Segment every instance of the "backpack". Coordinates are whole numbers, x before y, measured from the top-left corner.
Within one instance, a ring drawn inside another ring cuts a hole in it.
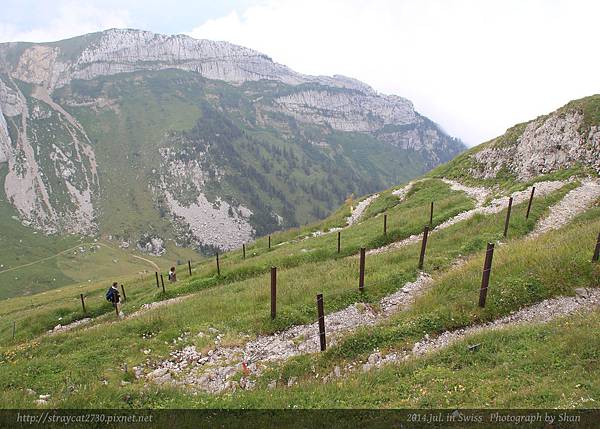
[[[111,286],[106,293],[106,300],[110,302],[113,302],[113,296],[114,292]]]

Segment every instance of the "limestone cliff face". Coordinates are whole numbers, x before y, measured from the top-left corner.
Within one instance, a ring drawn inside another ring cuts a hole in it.
[[[37,87],[28,98],[12,81],[8,86],[0,80],[0,156],[0,162],[8,163],[8,172],[5,178],[4,193],[19,214],[24,224],[48,233],[65,232],[92,234],[96,229],[94,218],[93,195],[98,189],[95,158],[84,131],[69,114],[53,102],[42,87]],[[10,122],[13,132],[9,132],[8,122]]]
[[[409,100],[398,96],[379,94],[363,82],[344,76],[311,76],[300,74],[254,50],[224,42],[198,40],[182,35],[170,36],[129,29],[114,29],[57,42],[45,43],[0,43],[0,163],[8,165],[4,192],[24,223],[47,233],[66,232],[93,234],[98,230],[98,201],[102,196],[102,178],[98,171],[96,147],[85,128],[71,112],[88,109],[94,113],[108,111],[120,118],[119,94],[101,93],[89,88],[102,82],[136,72],[156,71],[165,75],[177,69],[209,79],[212,84],[254,96],[251,107],[244,111],[246,124],[263,126],[290,139],[289,122],[319,129],[322,137],[334,132],[357,133],[394,147],[416,152],[427,169],[451,158],[465,148],[460,142],[449,137],[432,122],[418,114]],[[184,231],[185,240],[204,246],[231,249],[250,239],[256,234],[258,218],[272,215],[273,219],[283,219],[276,209],[264,204],[250,209],[243,196],[227,201],[210,193],[204,180],[206,171],[216,171],[229,161],[219,158],[222,165],[210,166],[211,160],[187,159],[180,161],[165,158],[166,154],[181,149],[165,137],[165,145],[152,161],[170,162],[171,171],[162,167],[149,189],[170,213],[174,225]],[[216,111],[227,115],[240,115],[240,106],[214,106]],[[292,178],[287,178],[290,188],[318,194],[316,186],[303,188]],[[265,181],[260,184],[281,202],[287,197]],[[215,147],[223,130],[217,129],[205,139]],[[213,94],[210,99],[199,95],[195,103],[214,103],[222,97]],[[278,209],[291,215],[294,211],[292,204],[286,200]],[[295,151],[285,151],[282,155],[296,165]],[[87,93],[68,97],[78,91],[74,87],[90,89]],[[293,135],[299,141],[309,137],[300,131]],[[341,183],[329,192],[343,193]],[[236,130],[231,138],[242,138],[245,134]],[[228,156],[235,156],[235,146],[228,147]],[[311,164],[302,165],[304,173],[309,175]],[[264,159],[265,172],[273,170]],[[249,196],[255,189],[245,189],[244,194]],[[248,167],[249,174],[257,175],[255,169]],[[95,82],[86,88],[82,82]]]
[[[536,176],[580,165],[588,168],[596,174],[600,173],[600,125],[584,126],[585,115],[579,108],[566,108],[530,122],[526,124],[521,134],[507,141],[497,142],[490,144],[475,152],[471,157],[475,164],[470,171],[477,178],[495,178],[500,171],[507,171],[513,174],[520,180],[528,180]]]
[[[73,52],[64,52],[55,44],[29,46],[22,51],[16,64],[10,63],[7,59],[16,49],[15,44],[0,44],[0,69],[17,79],[47,88],[51,92],[77,79],[89,80],[97,77],[143,70],[157,70],[173,68],[196,72],[209,79],[221,80],[233,84],[262,80],[274,80],[290,85],[317,84],[319,89],[302,91],[280,97],[276,101],[281,111],[292,115],[300,121],[312,123],[326,123],[336,130],[363,132],[377,131],[387,124],[404,125],[417,122],[417,115],[410,101],[399,96],[378,94],[369,86],[354,79],[338,75],[332,77],[303,75],[272,61],[269,57],[254,50],[224,42],[198,40],[182,35],[169,36],[143,31],[124,29],[113,29],[98,34],[83,47]],[[428,142],[413,140],[413,146],[425,146]]]
[[[5,59],[3,66],[4,71],[23,81],[46,86],[51,89],[64,86],[74,79],[83,79],[88,80],[100,76],[143,70],[158,70],[168,68],[178,68],[199,73],[208,78],[222,80],[232,83],[240,83],[253,80],[270,79],[292,84],[305,83],[308,79],[284,66],[274,63],[266,56],[250,49],[228,43],[194,39],[183,35],[168,36],[144,31],[114,29],[100,33],[77,52],[62,52],[59,47],[44,45],[35,45],[28,47],[21,53],[17,64],[11,64]],[[2,44],[0,50],[8,51],[15,48],[14,44]]]
[[[298,120],[311,123],[326,123],[336,130],[345,131],[369,132],[382,129],[386,125],[403,125],[416,122],[417,116],[411,102],[406,99],[395,96],[378,96],[372,92],[355,90],[341,92],[325,88],[321,90],[310,90],[298,92],[277,98],[276,102],[282,110],[288,111]]]
[[[8,131],[6,121],[2,110],[1,103],[0,105],[0,163],[4,163],[8,161],[12,151],[10,137]]]

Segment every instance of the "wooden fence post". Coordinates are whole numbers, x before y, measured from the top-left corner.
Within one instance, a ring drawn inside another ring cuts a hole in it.
[[[12,339],[13,341],[15,340],[16,332],[16,321],[13,321]]]
[[[188,260],[188,268],[189,274],[191,277],[192,273],[191,262],[192,261]]]
[[[271,237],[269,234],[268,239],[268,248],[271,249]]]
[[[535,186],[533,186],[532,189],[528,205],[526,213],[526,219],[528,219],[530,212],[535,191]]]
[[[600,258],[600,232],[598,235],[594,253],[593,255],[592,262],[597,262]]]
[[[317,297],[318,322],[319,327],[320,345],[320,350],[325,352],[326,348],[325,322],[324,318],[323,297],[323,294],[318,294]]]
[[[383,234],[386,235],[387,235],[387,214],[384,214],[383,219]]]
[[[165,287],[163,275],[161,272],[160,276],[162,287],[163,293],[165,293]]]
[[[159,279],[158,272],[155,272],[156,280],[156,287],[158,288],[160,287],[159,283]]]
[[[244,242],[242,247],[243,253],[243,259],[247,258],[246,257],[246,249],[245,244]]]
[[[512,195],[509,199],[509,201],[506,218],[505,222],[504,233],[504,237],[506,238],[507,236],[509,225],[510,218],[513,200],[513,199]]]
[[[121,288],[123,296],[123,301],[125,302],[127,298],[126,299],[126,294],[125,289],[123,284],[121,284]]]
[[[220,276],[220,269],[219,254],[217,250],[216,255],[216,263],[217,271],[217,275]]]
[[[434,203],[432,200],[430,207],[430,215],[429,224],[429,228],[432,228],[433,217],[434,207]]]
[[[271,267],[271,319],[275,319],[276,315],[276,293],[277,273],[277,268],[275,267]]]
[[[365,266],[365,248],[361,248],[360,250],[360,254],[359,275],[359,289],[362,293],[364,290]]]
[[[341,249],[341,231],[338,231],[337,236],[337,253],[340,253]]]
[[[425,253],[427,244],[429,229],[429,225],[425,225],[423,233],[422,243],[420,255],[418,268],[422,271],[424,264]]]
[[[83,312],[85,315],[86,311],[85,305],[83,292],[82,294],[81,292],[80,296]]]
[[[491,270],[494,248],[494,243],[488,243],[487,246],[482,277],[482,281],[480,290],[479,305],[481,308],[485,307],[486,300]]]

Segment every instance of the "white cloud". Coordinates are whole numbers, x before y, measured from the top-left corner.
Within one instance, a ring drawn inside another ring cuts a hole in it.
[[[344,74],[363,80],[379,91],[403,95],[414,101],[417,109],[442,125],[447,131],[472,145],[501,134],[507,127],[548,112],[573,99],[599,92],[600,58],[597,54],[597,20],[600,15],[600,1],[531,0],[480,1],[474,0],[431,0],[411,1],[373,0],[369,1],[271,0],[205,23],[189,32],[193,37],[225,40],[259,50],[300,72],[312,74]]]
[[[115,27],[127,27],[129,22],[128,10],[111,8],[107,9],[100,8],[87,1],[60,0],[53,3],[51,17],[43,24],[24,31],[12,23],[0,22],[0,41],[19,41],[42,42],[54,41]]]

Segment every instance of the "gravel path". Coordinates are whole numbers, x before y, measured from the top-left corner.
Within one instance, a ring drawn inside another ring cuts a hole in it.
[[[582,182],[580,186],[567,193],[561,201],[550,208],[550,212],[548,216],[543,219],[537,224],[535,229],[529,236],[529,238],[534,238],[542,234],[551,230],[557,229],[569,222],[576,216],[592,206],[600,197],[600,179],[587,179]]]
[[[483,188],[467,187],[456,182],[448,181],[451,186],[456,186],[456,190],[461,190],[476,199],[476,208],[458,214],[452,218],[435,227],[430,233],[447,228],[455,224],[471,218],[477,214],[493,214],[498,213],[507,207],[509,197],[504,197],[495,199],[485,206],[481,206],[488,194]],[[405,239],[385,246],[367,251],[367,255],[377,254],[397,249],[412,244],[419,242],[422,238],[422,234],[413,235]],[[543,181],[535,184],[537,197],[544,196],[559,189],[567,183],[567,181]],[[513,205],[519,204],[529,199],[531,188],[513,193]]]
[[[523,308],[506,316],[488,323],[473,326],[453,331],[447,331],[434,338],[425,338],[413,346],[412,353],[418,356],[446,347],[454,342],[484,331],[494,330],[510,326],[516,326],[528,323],[546,323],[560,317],[570,315],[578,311],[590,310],[600,305],[600,289],[591,289],[582,288],[577,290],[576,296],[551,298],[528,307]]]
[[[159,384],[168,383],[183,385],[213,393],[239,388],[248,389],[253,387],[253,381],[247,377],[260,375],[270,362],[285,360],[297,355],[317,352],[319,348],[318,323],[296,326],[285,331],[266,336],[262,336],[247,342],[244,346],[222,347],[220,334],[215,337],[215,347],[204,355],[193,346],[172,352],[170,358],[158,363],[147,360],[145,364],[135,368],[136,376]],[[599,305],[600,295],[598,290],[578,291],[578,297],[564,297],[547,300],[490,323],[444,333],[434,339],[427,337],[417,343],[412,351],[393,353],[383,356],[377,351],[370,355],[366,363],[350,363],[345,367],[344,373],[362,367],[364,372],[386,363],[407,359],[411,356],[417,356],[446,346],[454,341],[484,330],[533,321],[546,321],[581,309]],[[341,336],[361,326],[372,326],[405,306],[412,304],[417,296],[431,283],[431,278],[424,273],[414,282],[408,283],[399,291],[382,299],[380,303],[381,311],[377,312],[367,304],[355,304],[337,312],[327,315],[325,319],[328,346],[334,345]],[[482,188],[471,188],[452,181],[445,181],[455,190],[463,191],[476,200],[476,208],[459,214],[438,226],[435,230],[445,228],[472,217],[477,213],[490,214],[501,212],[507,205],[508,197],[498,198],[483,206],[489,192]],[[536,196],[543,196],[562,188],[566,181],[536,182]],[[600,192],[600,183],[584,184],[585,192],[571,193],[565,204],[572,199],[581,199],[581,195],[586,195],[590,201],[594,199],[590,196]],[[373,250],[368,253],[376,253],[420,241],[420,234],[382,248]],[[514,205],[529,200],[530,189],[512,193]],[[359,216],[377,195],[361,202],[353,214],[359,211]],[[332,373],[323,377],[324,381],[341,375],[342,370],[337,366]],[[404,189],[396,191],[400,198],[407,194],[411,182]],[[232,376],[240,372],[244,374],[239,382],[232,381]]]
[[[411,181],[403,187],[392,192],[392,194],[400,199],[400,201],[403,201],[407,195],[409,191],[413,188],[414,184],[418,182],[416,181]]]
[[[329,374],[322,378],[324,382],[359,370],[366,372],[384,365],[404,361],[414,357],[420,357],[424,355],[447,347],[454,343],[479,333],[532,323],[546,323],[564,316],[572,315],[577,312],[589,311],[600,306],[600,289],[594,288],[582,288],[576,290],[576,295],[572,297],[559,297],[547,299],[539,303],[521,309],[499,319],[484,324],[471,326],[453,331],[447,331],[433,338],[427,335],[413,346],[412,351],[396,351],[383,355],[380,351],[376,350],[368,357],[366,362],[360,361],[355,361],[348,364],[342,369],[337,367]],[[476,344],[468,347],[475,348],[480,346]]]
[[[92,318],[85,318],[78,320],[66,325],[57,324],[55,327],[47,332],[47,335],[54,335],[60,333],[69,331],[76,328],[80,326],[86,325],[92,321]]]
[[[162,362],[138,366],[134,369],[138,378],[144,377],[148,380],[161,384],[168,382],[187,386],[214,393],[220,392],[234,387],[251,388],[253,382],[248,379],[248,375],[259,376],[269,362],[285,360],[297,355],[318,352],[320,348],[318,322],[310,324],[295,326],[287,330],[266,336],[261,336],[239,347],[220,347],[221,338],[218,334],[215,339],[215,348],[204,355],[192,345],[171,353],[170,358]],[[328,347],[334,345],[341,336],[361,326],[372,326],[412,303],[432,282],[431,277],[423,273],[413,282],[409,282],[400,290],[382,299],[380,303],[382,311],[377,312],[367,304],[358,303],[336,312],[326,315],[325,320]],[[234,383],[230,377],[243,370],[246,363],[246,373],[239,383]],[[153,369],[144,375],[144,367]]]
[[[301,240],[304,240],[340,231],[358,222],[362,216],[364,212],[369,206],[380,194],[375,194],[358,203],[356,207],[352,212],[350,216],[346,218],[346,225],[343,227],[339,227],[331,228],[326,232],[319,230],[313,232]],[[407,194],[416,182],[410,182],[402,188],[392,192],[392,194],[398,197],[402,202]],[[287,242],[277,244],[279,245],[286,244]]]
[[[105,327],[108,325],[116,323],[124,319],[129,319],[138,317],[150,310],[182,302],[184,300],[192,297],[194,294],[180,296],[166,300],[153,302],[142,305],[137,311],[127,314],[122,318],[117,319],[114,310],[96,318],[86,318],[78,320],[67,325],[58,325],[41,336],[60,334],[82,326],[86,326],[81,330],[83,331],[96,328],[100,326]],[[100,324],[95,324],[88,326],[91,322],[96,320],[97,321],[107,322]],[[110,321],[105,320],[107,317]]]
[[[347,219],[347,226],[350,226],[357,222],[360,218],[369,205],[380,195],[378,194],[374,194],[365,199],[357,204],[356,208],[352,211],[351,215]]]
[[[465,192],[469,197],[473,198],[476,202],[476,207],[481,207],[484,203],[490,192],[487,188],[479,187],[472,187],[464,185],[456,181],[451,180],[447,179],[442,179],[442,181],[450,186],[452,190]]]

